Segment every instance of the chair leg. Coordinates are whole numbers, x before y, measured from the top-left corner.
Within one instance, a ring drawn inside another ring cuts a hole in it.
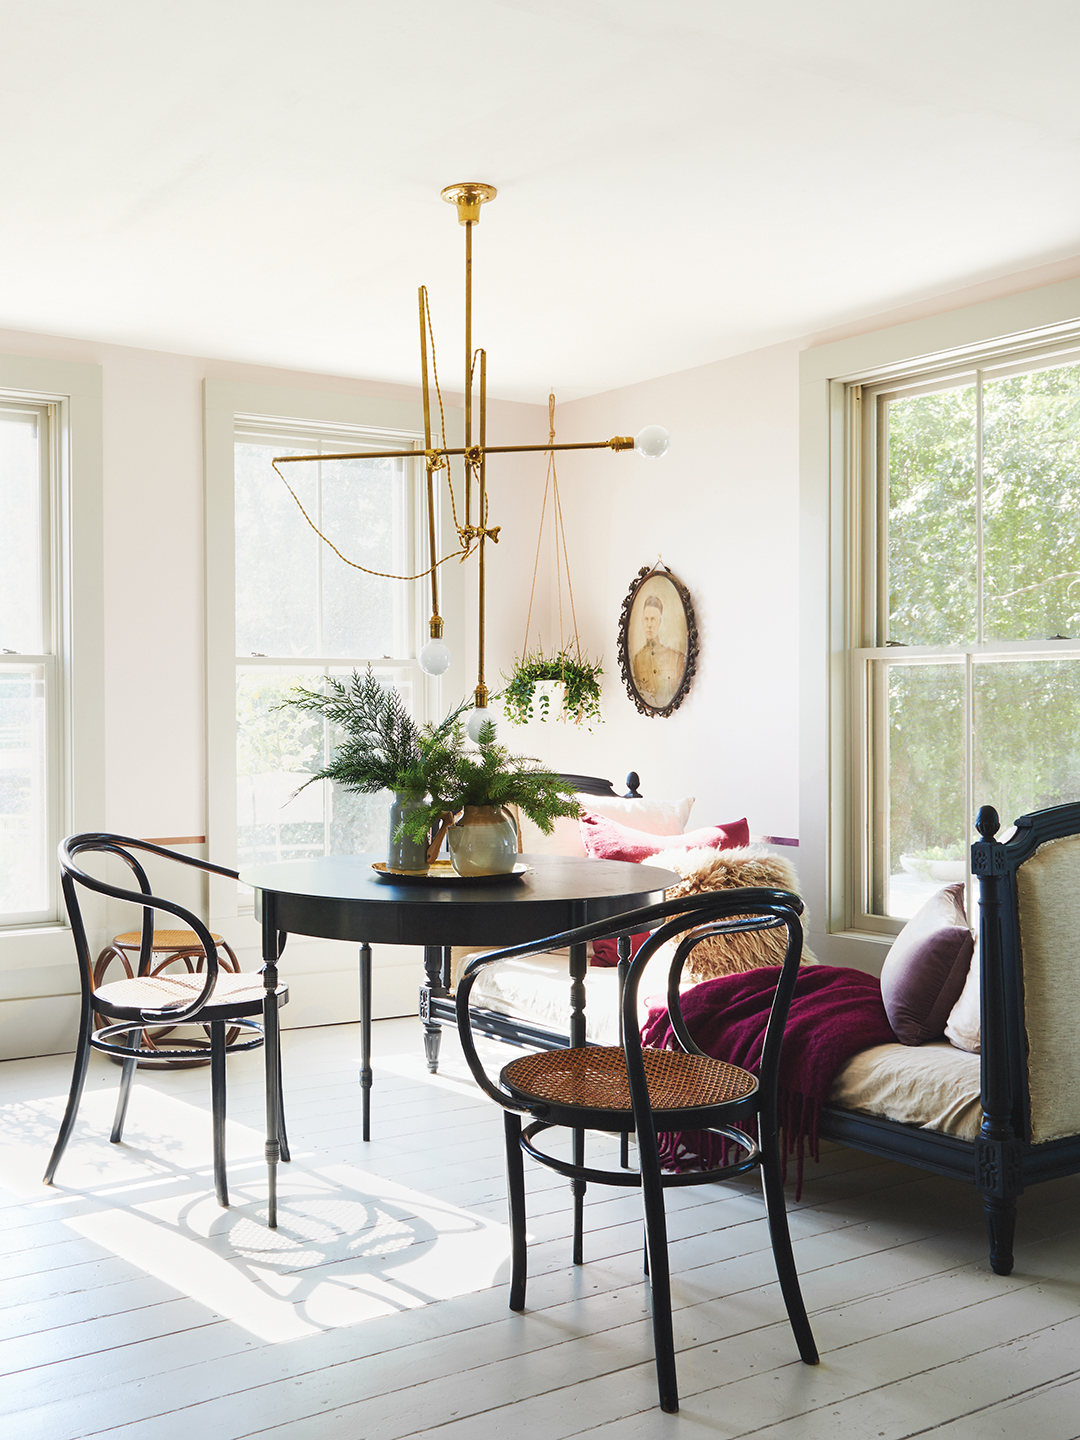
[[[809,1365],[818,1364],[819,1356],[804,1303],[793,1254],[784,1193],[778,1143],[774,1135],[772,1144],[762,1143],[761,1173],[772,1247],[778,1278],[792,1328],[802,1360]]]
[[[504,1124],[506,1151],[508,1205],[511,1234],[511,1278],[509,1308],[516,1311],[524,1310],[527,1272],[525,1197],[523,1158],[521,1146],[521,1118],[515,1112],[504,1111]]]
[[[90,1035],[92,1023],[92,1015],[88,1006],[84,1005],[77,1044],[68,1101],[58,1134],[43,1178],[45,1185],[52,1185],[57,1167],[70,1138],[84,1087],[90,1053]]]
[[[666,1215],[655,1131],[650,1123],[645,1134],[639,1130],[638,1139],[641,1181],[645,1223],[647,1267],[651,1282],[654,1347],[660,1406],[663,1411],[674,1414],[679,1408],[671,1307],[669,1258],[667,1248]]]
[[[283,1088],[283,1079],[279,1051],[279,1057],[277,1069],[278,1079],[278,1132],[280,1147],[280,1157],[283,1162],[289,1162],[291,1158],[288,1142],[286,1127]]]
[[[225,1044],[225,1026],[223,1021],[212,1021],[209,1027],[211,1034],[211,1072],[213,1151],[213,1162],[216,1194],[219,1205],[229,1209],[225,1153],[226,1089]]]
[[[112,1143],[120,1143],[129,1102],[131,1086],[137,1063],[136,1056],[141,1044],[141,1031],[136,1029],[129,1032],[129,1045],[133,1052],[132,1058],[122,1061],[122,1071],[117,1103],[110,1139]]]
[[[581,1179],[572,1179],[571,1184],[573,1216],[572,1264],[579,1266],[583,1264],[584,1201],[586,1190],[586,1182]],[[573,1131],[573,1163],[577,1166],[583,1166],[585,1162],[585,1131],[577,1129]]]

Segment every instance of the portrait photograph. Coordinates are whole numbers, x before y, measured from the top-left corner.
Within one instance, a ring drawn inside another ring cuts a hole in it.
[[[620,666],[630,695],[641,712],[666,715],[676,709],[688,690],[696,662],[696,628],[688,590],[665,568],[646,568],[638,576],[623,604],[619,640]]]

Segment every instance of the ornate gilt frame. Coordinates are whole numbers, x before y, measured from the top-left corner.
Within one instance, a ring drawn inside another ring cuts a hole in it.
[[[696,669],[698,654],[698,634],[693,605],[688,589],[663,565],[641,567],[623,602],[619,618],[618,653],[621,674],[629,695],[639,712],[652,717],[669,715],[679,708],[689,691]],[[641,692],[634,678],[629,636],[631,621],[637,599],[646,583],[655,578],[667,582],[675,591],[681,606],[686,628],[686,661],[679,684],[673,695],[662,705],[652,704]]]

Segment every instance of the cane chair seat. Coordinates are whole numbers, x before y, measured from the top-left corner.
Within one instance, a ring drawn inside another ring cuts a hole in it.
[[[154,929],[152,947],[153,952],[191,950],[202,952],[202,944],[194,931],[189,929]],[[126,948],[139,948],[141,940],[140,931],[132,931],[115,936],[112,944]],[[223,937],[215,932],[210,932],[214,943],[220,946],[223,942]]]
[[[93,1007],[101,1014],[134,1017],[143,1011],[155,1011],[171,1006],[186,1006],[198,996],[205,982],[204,974],[190,973],[148,975],[105,983],[94,990]],[[199,1012],[198,1024],[262,1014],[265,991],[259,973],[234,973],[220,969],[211,999]],[[287,1002],[288,991],[284,984],[279,984],[277,991],[279,1007]]]
[[[538,1103],[594,1111],[611,1110],[615,1129],[634,1124],[624,1050],[620,1047],[582,1047],[529,1054],[514,1060],[502,1070],[500,1078],[514,1097],[528,1106]],[[737,1101],[757,1092],[758,1078],[743,1068],[708,1057],[645,1047],[642,1056],[652,1112],[683,1111]]]

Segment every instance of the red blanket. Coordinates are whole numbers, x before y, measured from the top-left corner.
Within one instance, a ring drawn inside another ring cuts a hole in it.
[[[805,1141],[814,1160],[818,1159],[818,1119],[821,1105],[827,1100],[834,1078],[853,1055],[872,1046],[896,1041],[882,1005],[879,980],[854,969],[822,965],[802,967],[798,975],[779,1061],[778,1114],[784,1157],[796,1155],[798,1199],[801,1192]],[[767,1019],[780,968],[769,967],[704,981],[682,995],[682,1010],[690,1033],[703,1052],[757,1073]],[[725,1142],[707,1131],[659,1134],[661,1164],[668,1170],[708,1169],[724,1163]],[[644,1044],[658,1048],[677,1048],[666,1009],[652,1011],[641,1035]]]

